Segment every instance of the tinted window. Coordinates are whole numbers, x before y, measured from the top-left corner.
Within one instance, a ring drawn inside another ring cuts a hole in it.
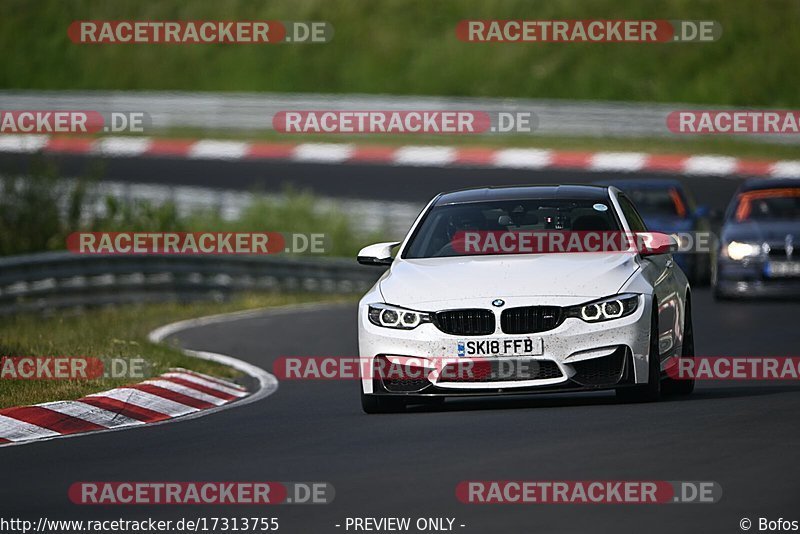
[[[641,213],[656,215],[676,216],[682,218],[687,217],[689,213],[686,202],[678,189],[672,188],[660,189],[653,188],[643,189],[626,190],[626,195]]]
[[[632,202],[624,195],[620,195],[618,197],[623,214],[633,232],[646,232],[647,230],[645,223],[639,215]]]
[[[737,221],[758,220],[762,221],[771,220],[800,220],[800,188],[777,188],[773,189],[755,190],[742,193],[738,196],[734,213]]]
[[[403,254],[405,258],[427,258],[465,255],[464,251],[458,252],[451,246],[458,232],[491,231],[613,231],[621,230],[613,209],[608,201],[555,199],[524,199],[454,204],[433,207],[416,230]]]

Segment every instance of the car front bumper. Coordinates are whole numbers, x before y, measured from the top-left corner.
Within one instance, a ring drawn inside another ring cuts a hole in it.
[[[486,336],[463,336],[446,334],[432,324],[423,324],[412,330],[397,330],[377,326],[368,321],[366,303],[359,305],[359,351],[362,359],[384,359],[394,364],[422,367],[425,371],[412,380],[399,384],[384,376],[361,376],[363,392],[369,394],[445,396],[456,395],[482,395],[591,390],[648,382],[648,359],[651,319],[651,298],[643,295],[636,311],[629,316],[599,323],[589,323],[577,318],[568,318],[554,329],[538,333],[519,335],[505,334],[499,331]],[[540,338],[543,350],[540,355],[467,358],[458,356],[457,347],[459,341],[474,340],[503,340],[516,338]],[[536,374],[492,373],[488,378],[482,373],[459,376],[441,371],[447,366],[473,363],[480,369],[547,369],[540,378]],[[547,305],[553,302],[527,302],[509,303],[509,307],[513,305]]]
[[[718,295],[727,297],[756,298],[762,297],[777,298],[795,298],[800,297],[800,276],[771,277],[766,274],[766,267],[767,261],[757,258],[744,261],[736,261],[725,258],[720,258],[717,263],[717,280],[715,286],[715,290]]]

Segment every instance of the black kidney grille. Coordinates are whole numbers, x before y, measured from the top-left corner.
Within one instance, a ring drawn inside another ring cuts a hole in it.
[[[555,328],[562,322],[562,315],[561,308],[556,306],[532,306],[528,307],[509,308],[503,311],[501,317],[501,327],[503,332],[507,334],[524,334],[542,332]]]
[[[439,312],[435,314],[435,324],[443,332],[454,335],[485,335],[494,333],[495,329],[495,315],[491,310],[479,309],[461,309]]]

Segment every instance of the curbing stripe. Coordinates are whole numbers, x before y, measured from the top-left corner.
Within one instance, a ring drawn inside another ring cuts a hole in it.
[[[2,411],[4,416],[22,421],[26,423],[32,424],[60,434],[69,434],[83,432],[87,432],[104,429],[105,427],[89,421],[68,415],[40,406],[25,406],[21,407],[10,408]]]
[[[595,171],[611,171],[634,172],[640,171],[646,163],[647,155],[643,153],[605,152],[598,152],[592,156],[590,164],[591,169]]]
[[[113,398],[96,396],[97,397],[85,397],[79,400],[81,403],[114,412],[118,414],[143,423],[151,423],[164,420],[169,419],[169,415],[145,408]]]
[[[189,150],[188,157],[192,159],[240,159],[247,155],[248,149],[248,144],[243,142],[229,141],[202,140],[194,143]]]
[[[8,417],[0,414],[0,433],[6,441],[6,443],[10,443],[59,436],[59,433],[22,421]]]
[[[11,446],[54,439],[152,426],[193,419],[234,407],[249,404],[265,398],[277,390],[278,382],[273,375],[256,366],[229,356],[210,352],[182,349],[187,355],[232,367],[256,380],[259,388],[250,393],[238,384],[184,369],[175,368],[164,374],[182,379],[186,384],[178,384],[197,395],[205,394],[200,387],[207,387],[218,393],[224,391],[238,399],[216,406],[208,402],[211,407],[202,410],[164,397],[182,395],[191,405],[203,401],[151,384],[123,387],[89,395],[75,401],[57,401],[35,406],[19,407],[0,410],[0,446]],[[150,332],[147,339],[153,343],[162,343],[166,337],[185,329],[251,317],[289,314],[330,308],[338,304],[312,303],[259,309],[209,316],[168,324]],[[38,419],[42,426],[23,420],[29,416]],[[158,390],[158,394],[148,393],[145,389]],[[59,431],[46,428],[49,424]],[[94,430],[86,432],[82,430],[90,427]]]
[[[684,167],[684,173],[692,175],[728,175],[735,174],[739,162],[736,158],[723,156],[694,156],[687,158]]]
[[[173,417],[184,415],[198,411],[198,409],[146,391],[130,387],[114,389],[106,392],[90,395],[90,397],[107,397],[128,403],[143,408],[149,409]]]
[[[590,152],[576,151],[565,151],[561,152],[553,152],[551,156],[551,166],[557,168],[592,170],[591,164],[594,154]]]
[[[118,412],[109,410],[78,401],[57,401],[37,405],[56,412],[78,418],[96,424],[105,428],[128,425],[144,424],[142,421],[130,418]]]
[[[233,383],[196,373],[192,374],[172,370],[164,375],[133,385],[91,395],[75,401],[54,401],[31,406],[16,407],[0,410],[0,444],[32,440],[135,426],[162,421],[208,409],[215,409],[246,396],[247,392],[235,388]]]
[[[538,169],[549,167],[552,163],[552,159],[553,151],[536,149],[503,149],[494,152],[493,165],[497,167],[521,168]]]
[[[216,405],[209,402],[198,399],[170,389],[155,385],[151,383],[144,382],[130,386],[130,388],[169,400],[175,403],[200,410],[211,408]]]
[[[214,388],[198,383],[195,381],[184,378],[185,375],[181,376],[173,376],[169,375],[161,375],[161,380],[172,382],[176,384],[188,387],[224,401],[231,401],[244,395],[239,392],[233,393],[222,391],[221,387]]]
[[[144,137],[145,138],[134,137],[130,138],[126,137],[106,137],[99,140],[93,145],[93,152],[105,156],[115,157],[124,156],[128,157],[141,155],[148,151],[152,143],[151,139]]]
[[[31,135],[0,135],[0,152],[25,153],[33,153],[42,150],[47,144],[49,139],[47,135],[29,134]]]
[[[292,153],[292,158],[298,161],[326,163],[337,163],[349,160],[352,156],[354,152],[352,145],[344,144],[312,143],[306,143],[297,145]]]
[[[149,156],[164,157],[188,157],[188,156],[193,145],[196,144],[196,141],[186,140],[171,140],[163,139],[152,142],[145,154]]]
[[[770,175],[776,177],[796,177],[800,178],[800,161],[779,161],[771,164]]]
[[[699,176],[800,177],[800,160],[742,160],[733,157],[712,155],[651,154],[631,152],[582,152],[541,149],[498,149],[475,147],[423,146],[396,146],[357,145],[341,143],[290,143],[248,142],[206,139],[192,140],[110,137],[96,139],[58,136],[5,134],[0,137],[0,152],[17,153],[32,153],[40,151],[64,154],[94,154],[113,157],[174,157],[194,159],[241,160],[281,160],[312,163],[355,163],[437,167],[464,166],[496,168],[543,169],[578,169],[595,172],[649,172],[685,174]]]
[[[457,161],[457,150],[451,147],[429,146],[405,146],[397,149],[394,153],[393,162],[399,165],[416,166],[446,166]]]
[[[232,394],[236,394],[236,392],[243,393],[246,395],[247,391],[244,387],[234,382],[227,381],[192,371],[181,368],[173,368],[163,376],[178,376],[195,379],[200,383],[208,383],[209,387],[217,388],[227,392],[229,389]]]
[[[43,151],[49,153],[58,153],[81,154],[90,153],[94,146],[94,141],[90,138],[64,137],[49,137],[47,142],[43,147]]]
[[[197,389],[176,383],[171,380],[165,380],[159,379],[145,381],[136,385],[150,385],[176,393],[193,400],[190,402],[201,402],[206,406],[196,406],[202,409],[208,405],[218,405],[225,404],[227,401],[203,392]]]

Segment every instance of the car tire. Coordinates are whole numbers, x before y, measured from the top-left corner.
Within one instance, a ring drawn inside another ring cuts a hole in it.
[[[369,394],[365,394],[362,390],[361,395],[361,400],[362,410],[367,414],[393,413],[397,413],[405,411],[406,401],[404,398],[391,397]]]
[[[707,287],[711,284],[712,272],[712,259],[710,254],[698,254],[695,259],[693,276],[691,281],[692,285],[699,287]]]
[[[687,297],[686,311],[684,325],[684,335],[681,353],[681,359],[694,358],[694,346],[693,325],[691,311],[691,302]],[[665,392],[676,395],[689,395],[694,391],[695,383],[695,379],[683,380],[679,380],[667,378],[663,384]]]
[[[687,269],[687,277],[689,281],[692,286],[699,286],[703,284],[703,279],[704,275],[703,270],[702,263],[699,256],[691,257],[690,263],[690,269]]]
[[[617,388],[616,393],[617,399],[623,402],[630,403],[652,402],[660,400],[661,394],[661,378],[660,359],[658,341],[659,337],[658,330],[657,308],[654,297],[653,309],[651,321],[650,336],[648,359],[649,370],[648,377],[648,383],[639,385]]]

